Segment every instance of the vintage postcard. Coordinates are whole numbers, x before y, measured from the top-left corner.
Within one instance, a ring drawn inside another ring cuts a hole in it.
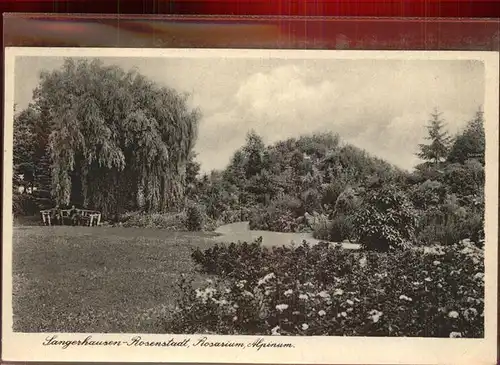
[[[3,360],[343,364],[492,364],[496,362],[497,308],[499,56],[491,52],[411,52],[176,49],[7,48],[5,64],[2,349]]]

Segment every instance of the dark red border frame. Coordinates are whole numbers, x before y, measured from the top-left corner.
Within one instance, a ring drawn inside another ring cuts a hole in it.
[[[4,16],[3,38],[4,46],[98,47],[156,47],[241,48],[407,50],[457,50],[500,51],[500,20],[492,18],[500,17],[500,1],[403,0],[375,1],[364,0],[312,1],[255,0],[243,2],[215,0],[207,1],[161,1],[141,2],[125,1],[95,1],[74,0],[65,4],[54,1],[16,1],[7,2],[0,0],[0,10],[5,11],[80,13],[114,13],[113,15],[21,14],[8,14]],[[344,16],[340,18],[324,17],[329,15]],[[154,13],[138,16],[120,15]],[[454,19],[449,17],[469,17],[469,19]],[[160,14],[178,14],[171,16],[157,16]],[[348,18],[354,14],[364,18]],[[215,16],[209,14],[229,14]]]
[[[145,0],[141,1],[127,0],[116,1],[112,0],[77,0],[63,1],[41,0],[37,1],[29,0],[8,1],[0,0],[0,8],[2,12],[45,12],[68,13],[104,13],[127,14],[177,14],[190,15],[194,14],[245,15],[314,16],[409,17],[500,17],[500,3],[495,0],[356,0],[262,0],[179,0],[175,1],[163,0]]]
[[[252,17],[226,16],[174,16],[142,15],[128,16],[106,15],[28,14],[11,13],[4,15],[4,46],[115,47],[188,47],[219,48],[234,47],[238,48],[339,49],[416,50],[486,50],[498,51],[500,42],[500,19],[468,19],[438,18],[434,19],[418,18],[283,17],[273,16]]]

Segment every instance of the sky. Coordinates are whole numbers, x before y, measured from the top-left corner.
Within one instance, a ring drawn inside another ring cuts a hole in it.
[[[266,144],[310,133],[331,131],[339,134],[342,139],[404,169],[410,169],[419,162],[415,154],[426,135],[426,125],[434,108],[439,109],[450,133],[454,134],[460,131],[484,102],[485,72],[483,63],[478,61],[456,60],[405,60],[335,59],[307,60],[268,58],[119,58],[102,58],[105,64],[115,64],[127,70],[136,67],[141,73],[160,84],[190,93],[190,106],[199,108],[202,114],[195,149],[203,172],[224,168],[235,151],[244,144],[246,135],[252,129],[262,136]],[[38,84],[40,71],[58,68],[63,64],[63,58],[23,56],[16,59],[15,70],[15,101],[19,109],[25,108],[32,99],[32,91]]]

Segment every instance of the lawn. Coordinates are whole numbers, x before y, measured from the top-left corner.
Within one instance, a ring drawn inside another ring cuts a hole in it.
[[[190,257],[192,247],[207,248],[215,243],[207,233],[173,232],[149,229],[89,227],[33,227],[15,227],[13,239],[13,296],[14,332],[88,332],[111,333],[142,333],[161,332],[159,319],[173,308],[176,298],[175,283],[181,274],[193,271],[193,263]],[[201,281],[205,278],[201,275],[197,278]]]

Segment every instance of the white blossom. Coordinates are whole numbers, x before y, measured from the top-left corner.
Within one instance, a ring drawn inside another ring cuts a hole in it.
[[[242,289],[245,285],[248,282],[245,280],[241,280],[235,285],[239,288]]]
[[[473,278],[475,279],[479,279],[484,280],[484,273],[480,272],[479,272],[475,274]]]
[[[288,309],[289,305],[288,307],[288,304],[278,304],[277,306],[276,304],[276,309],[282,312],[283,311],[287,309]]]
[[[338,296],[343,295],[344,291],[341,289],[335,289],[334,293],[333,294],[333,295]]]
[[[359,261],[360,268],[361,267],[363,268],[366,267],[367,263],[367,259],[366,256],[363,256]]]
[[[258,284],[259,286],[264,284],[270,280],[276,277],[274,273],[270,273],[266,275],[263,278],[259,279]]]
[[[401,295],[399,298],[401,300],[411,301],[409,302],[413,301],[411,300],[413,299],[405,295]]]
[[[293,294],[293,290],[292,289],[288,289],[288,290],[284,292],[284,295],[288,297],[289,296]]]
[[[468,309],[464,311],[464,317],[468,320],[472,320],[478,315],[478,311],[474,308],[468,308]]]
[[[383,312],[379,311],[374,309],[369,312],[369,318],[371,318],[373,322],[373,323],[377,323],[380,319],[380,318],[383,314]]]
[[[280,331],[280,327],[279,326],[275,326],[277,327],[272,328],[271,333],[274,336],[280,336],[279,329]]]

